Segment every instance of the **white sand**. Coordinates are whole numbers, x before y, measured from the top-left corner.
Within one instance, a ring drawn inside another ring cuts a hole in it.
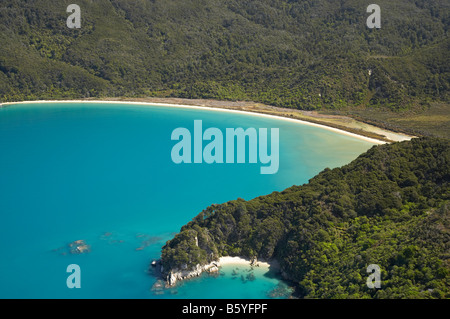
[[[224,256],[225,257],[220,257],[219,262],[220,266],[227,265],[243,265],[250,266],[251,264],[251,260],[240,257]],[[256,263],[256,264],[261,267],[268,267],[273,266],[274,262],[259,261],[259,259]]]
[[[217,107],[195,106],[191,105],[173,104],[160,103],[138,102],[116,101],[96,101],[74,100],[67,101],[65,100],[57,101],[59,100],[42,100],[40,101],[33,101],[11,102],[3,103],[3,106],[16,104],[41,103],[93,103],[116,104],[130,104],[148,106],[157,106],[172,107],[185,108],[216,111],[223,112],[229,112],[238,113],[277,119],[307,125],[318,127],[332,131],[341,134],[354,137],[374,144],[383,144],[387,143],[387,142],[349,132],[339,129],[321,124],[314,123],[302,120],[288,118],[280,116],[259,113],[246,111],[227,109]]]

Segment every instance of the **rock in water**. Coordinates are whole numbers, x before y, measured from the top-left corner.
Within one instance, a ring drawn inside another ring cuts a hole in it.
[[[83,240],[77,240],[68,244],[70,251],[71,254],[79,254],[86,253],[90,252],[90,246],[86,244],[87,243]]]

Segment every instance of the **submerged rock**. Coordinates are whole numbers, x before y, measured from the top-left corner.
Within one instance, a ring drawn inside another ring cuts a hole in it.
[[[75,254],[82,254],[87,253],[91,251],[90,245],[86,244],[85,240],[76,240],[74,241],[69,243],[65,246],[60,247],[55,249],[52,249],[53,252],[56,252],[62,255]]]
[[[268,297],[271,298],[277,299],[280,298],[287,299],[285,298],[290,298],[294,292],[294,291],[293,287],[291,287],[283,283],[279,283],[275,288],[267,293]]]
[[[147,247],[161,240],[162,238],[163,237],[156,236],[152,236],[147,234],[139,233],[135,235],[137,236],[135,237],[141,239],[141,243],[139,247],[135,248],[136,251],[144,250]]]
[[[152,292],[157,295],[160,295],[164,293],[164,281],[160,280],[157,280],[153,285],[151,289]]]
[[[254,274],[253,273],[252,271],[251,273],[249,273],[246,277],[246,279],[250,281],[254,281],[256,278]]]

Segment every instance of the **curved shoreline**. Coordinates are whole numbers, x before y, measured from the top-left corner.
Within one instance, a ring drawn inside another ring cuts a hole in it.
[[[205,110],[227,112],[257,116],[281,120],[322,128],[340,134],[350,136],[374,144],[384,144],[388,143],[387,141],[373,138],[323,124],[320,124],[300,119],[286,117],[258,112],[254,112],[220,107],[215,107],[195,105],[180,104],[153,102],[125,101],[108,100],[41,100],[37,101],[31,101],[9,102],[3,103],[2,107],[17,104],[34,104],[57,103],[87,103],[110,104],[127,104],[132,105],[155,106],[169,107],[188,108],[200,110]]]
[[[280,268],[278,262],[275,260],[268,261],[252,260],[246,258],[233,256],[223,256],[218,259],[207,264],[199,264],[189,269],[186,264],[180,268],[175,268],[171,269],[166,273],[161,265],[159,265],[159,277],[165,281],[165,285],[167,288],[175,286],[179,282],[200,276],[203,272],[212,273],[217,273],[222,266],[236,266],[259,267],[269,270],[270,269],[275,269],[279,272]]]

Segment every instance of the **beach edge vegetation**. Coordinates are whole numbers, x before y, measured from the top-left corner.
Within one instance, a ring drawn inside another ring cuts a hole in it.
[[[354,0],[349,3],[328,1],[278,1],[264,0],[252,2],[208,0],[199,2],[179,0],[161,1],[77,1],[83,20],[81,28],[68,28],[66,24],[69,14],[65,9],[73,2],[64,0],[58,5],[49,0],[32,1],[3,0],[0,12],[0,102],[47,99],[66,99],[118,97],[176,97],[180,98],[252,101],[269,105],[306,110],[349,111],[362,109],[422,112],[434,103],[449,103],[449,81],[448,56],[450,40],[447,35],[450,18],[448,2],[444,0],[420,1],[376,1],[382,10],[382,29],[368,28],[365,21],[368,17],[366,1]]]
[[[297,297],[309,298],[450,298],[450,266],[449,262],[450,240],[449,224],[450,218],[450,142],[444,139],[430,138],[420,138],[404,142],[375,146],[349,164],[332,170],[326,169],[303,186],[293,186],[281,192],[276,192],[247,201],[240,199],[208,207],[187,224],[162,248],[161,265],[166,276],[176,269],[192,269],[212,263],[221,256],[241,256],[249,258],[276,259],[280,264],[282,274],[297,287]],[[367,268],[372,263],[381,267],[381,289],[370,289],[366,286]]]

